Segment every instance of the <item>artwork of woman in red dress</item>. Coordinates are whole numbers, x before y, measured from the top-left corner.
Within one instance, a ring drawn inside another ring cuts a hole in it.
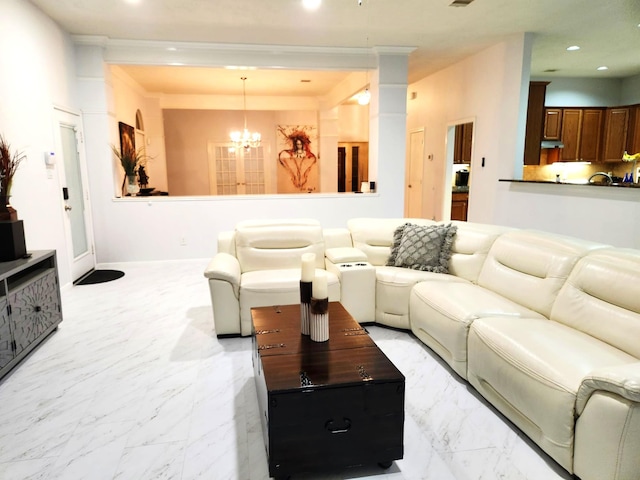
[[[290,148],[280,151],[278,158],[279,165],[284,168],[291,185],[295,190],[309,192],[316,190],[318,188],[311,179],[311,174],[317,172],[317,158],[310,148],[311,141],[307,133],[302,129],[296,128],[287,134],[286,127],[278,127],[279,132],[285,137],[290,145]]]

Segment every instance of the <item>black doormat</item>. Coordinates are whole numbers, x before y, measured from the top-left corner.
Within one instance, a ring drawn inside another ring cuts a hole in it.
[[[84,285],[102,283],[111,281],[120,278],[124,276],[124,272],[116,270],[93,270],[84,276],[74,282],[74,285]]]

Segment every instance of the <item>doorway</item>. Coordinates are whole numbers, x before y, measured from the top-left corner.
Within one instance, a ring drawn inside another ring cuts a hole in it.
[[[338,170],[337,177],[338,179],[337,192],[359,192],[363,182],[368,182],[368,142],[338,142]]]
[[[447,157],[445,179],[445,191],[443,207],[443,218],[454,220],[467,221],[467,216],[469,204],[469,190],[472,160],[474,131],[474,120],[468,120],[455,124],[449,125],[447,133]]]
[[[237,149],[230,147],[228,143],[219,143],[209,142],[208,147],[209,179],[209,195],[230,195],[263,194],[270,193],[267,184],[266,173],[264,167],[264,154],[266,146],[263,142],[261,146],[248,149],[241,148]]]
[[[84,153],[82,124],[80,115],[75,112],[54,108],[55,127],[54,129],[56,150],[60,155],[62,161],[58,163],[59,181],[62,189],[60,193],[64,210],[63,217],[68,256],[71,262],[70,269],[73,282],[95,268],[96,263],[93,242],[93,230],[90,205],[86,160]]]
[[[422,129],[410,132],[409,149],[409,160],[408,177],[405,192],[405,216],[408,218],[421,218],[423,213],[423,182],[424,160],[424,130]]]

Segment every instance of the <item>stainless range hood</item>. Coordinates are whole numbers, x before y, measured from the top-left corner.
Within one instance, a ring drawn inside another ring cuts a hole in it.
[[[544,149],[564,148],[564,144],[560,141],[544,140],[541,143],[541,148]]]

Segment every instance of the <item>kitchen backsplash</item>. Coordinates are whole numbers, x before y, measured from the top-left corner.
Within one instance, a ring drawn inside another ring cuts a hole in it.
[[[548,165],[526,165],[523,169],[523,180],[552,181],[556,181],[556,175],[560,175],[560,181],[573,181],[586,180],[593,174],[597,172],[605,172],[617,177],[624,178],[625,174],[632,172],[634,168],[634,162],[598,163],[587,164],[578,162],[559,162]],[[638,181],[636,172],[633,172],[634,183]],[[640,167],[639,161],[638,167]]]

